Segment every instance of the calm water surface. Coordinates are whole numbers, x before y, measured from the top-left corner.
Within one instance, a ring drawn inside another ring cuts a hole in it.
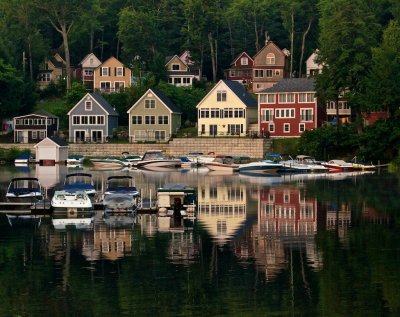
[[[193,227],[177,226],[169,228],[154,215],[140,215],[117,225],[104,220],[100,211],[96,212],[94,225],[81,229],[55,229],[50,215],[24,221],[9,220],[5,215],[0,215],[0,316],[400,316],[400,310],[400,194],[399,175],[378,172],[371,174],[336,174],[329,177],[259,177],[239,175],[214,175],[203,169],[167,172],[133,170],[105,172],[85,170],[93,175],[98,191],[103,190],[108,175],[132,175],[143,197],[154,200],[156,188],[172,182],[185,182],[194,186],[198,193],[198,214]],[[2,202],[11,177],[37,176],[50,193],[62,183],[69,170],[65,167],[39,167],[29,170],[19,170],[14,167],[2,166],[0,170],[0,185]]]

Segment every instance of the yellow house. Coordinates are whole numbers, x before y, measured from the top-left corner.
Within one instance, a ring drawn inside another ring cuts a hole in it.
[[[251,128],[251,126],[257,124],[257,102],[249,92],[238,82],[226,80],[220,80],[214,87],[200,102],[197,106],[198,114],[198,136],[225,136],[230,135],[235,136],[245,136]]]
[[[122,91],[126,88],[131,86],[132,77],[132,73],[130,69],[124,65],[124,64],[114,57],[110,57],[110,58],[96,68],[94,72],[94,91],[109,92],[117,92]]]

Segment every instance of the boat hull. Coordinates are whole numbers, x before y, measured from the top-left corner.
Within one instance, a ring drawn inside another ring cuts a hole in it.
[[[205,166],[212,171],[227,171],[232,172],[239,171],[239,165],[229,164],[225,164],[217,162],[212,162],[205,164]]]

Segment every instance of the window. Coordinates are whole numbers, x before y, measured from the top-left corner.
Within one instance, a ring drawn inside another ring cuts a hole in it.
[[[269,69],[268,68],[265,72],[265,76],[268,78],[272,78],[273,76],[273,70]]]
[[[258,69],[254,70],[254,77],[258,77],[260,78],[265,76],[263,75],[263,70],[256,70]]]
[[[74,125],[79,125],[80,123],[80,116],[73,116],[72,119]]]
[[[168,116],[158,116],[158,124],[168,124]]]
[[[241,60],[241,65],[248,65],[248,58],[246,57],[242,57]]]
[[[81,116],[81,124],[86,124],[87,126],[88,122],[88,116]]]
[[[145,102],[145,108],[148,109],[155,109],[155,100],[153,99],[146,99]]]
[[[301,116],[300,120],[303,121],[313,121],[313,109],[301,109]]]
[[[136,115],[132,116],[132,124],[142,124],[142,116],[134,116]]]
[[[261,112],[261,121],[265,122],[269,121],[273,121],[273,117],[274,111],[273,109],[262,109]]]
[[[111,85],[111,83],[109,82],[100,82],[100,86],[101,90],[110,91]]]
[[[125,82],[121,81],[118,81],[114,82],[114,87],[116,92],[123,90],[125,85]]]
[[[191,82],[191,81],[190,77],[184,77],[183,79],[182,77],[183,84],[190,84]]]
[[[219,118],[220,113],[218,108],[211,108],[210,113],[210,117],[213,118]]]
[[[227,108],[223,110],[223,117],[226,118],[233,118],[233,108]]]
[[[51,125],[52,124],[52,120],[51,119],[47,119],[47,125]]]
[[[243,125],[239,124],[228,124],[228,134],[235,135],[239,135],[242,131],[243,133]]]
[[[179,71],[180,69],[180,65],[178,64],[172,64],[172,70],[175,71]]]
[[[145,116],[145,124],[155,124],[155,116]]]
[[[314,93],[299,93],[299,103],[301,103],[314,102]]]
[[[94,64],[93,63],[93,58],[90,58],[90,65]]]
[[[39,75],[39,81],[46,82],[50,81],[51,79],[51,74],[49,73],[43,73]]]
[[[204,124],[202,124],[201,127],[201,134],[205,134],[206,129]]]
[[[115,70],[115,76],[121,77],[124,76],[124,68],[122,67],[116,67]]]
[[[85,101],[85,111],[91,111],[92,109],[92,101]]]
[[[289,123],[285,123],[284,126],[284,133],[286,133],[290,132],[290,124]]]
[[[230,70],[229,72],[229,76],[232,77],[236,77],[236,71],[234,70]]]
[[[96,123],[96,116],[89,116],[89,124],[91,125],[95,125]]]
[[[245,110],[241,108],[234,108],[234,117],[237,118],[244,118],[245,116]]]
[[[275,127],[274,123],[270,123],[268,126],[268,131],[271,132],[275,132]]]
[[[32,139],[37,139],[37,131],[32,131]]]
[[[227,98],[226,93],[226,91],[217,91],[217,101],[220,102],[225,102]]]
[[[155,131],[155,139],[158,140],[164,140],[166,139],[166,135],[165,131]]]
[[[93,76],[93,70],[91,70],[85,69],[84,71],[84,75],[87,76]]]
[[[295,109],[291,108],[287,108],[285,109],[275,109],[275,118],[294,118],[295,116]]]
[[[107,67],[102,67],[101,70],[101,74],[99,75],[104,76],[109,76],[109,68]]]
[[[279,94],[279,103],[294,103],[294,94],[292,93],[289,93],[285,94]]]
[[[97,116],[97,124],[100,125],[104,125],[105,121],[104,119],[106,118],[103,116]]]
[[[300,123],[299,126],[299,132],[304,132],[305,130],[305,124],[304,123]]]
[[[44,139],[45,137],[45,131],[40,131],[39,134],[39,139]]]
[[[271,104],[275,103],[275,94],[261,94],[260,97],[260,103],[266,103]]]
[[[182,79],[180,78],[174,78],[174,84],[181,84],[182,83]]]
[[[210,117],[209,108],[202,108],[204,109],[200,109],[200,118],[208,118]]]
[[[275,65],[275,55],[272,53],[268,53],[266,56],[266,64],[269,65]]]
[[[280,76],[280,70],[275,70],[275,76]]]

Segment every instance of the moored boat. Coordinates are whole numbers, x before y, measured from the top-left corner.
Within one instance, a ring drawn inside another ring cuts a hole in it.
[[[161,150],[148,150],[150,151],[146,151],[141,159],[135,162],[134,162],[132,166],[139,168],[156,167],[181,167],[182,163],[183,162],[179,159],[173,159],[165,158]]]
[[[300,164],[302,164],[310,168],[310,172],[315,173],[320,173],[329,172],[329,168],[326,167],[316,161],[313,157],[305,155],[297,155],[296,157],[296,161]]]
[[[353,170],[353,166],[352,163],[345,162],[344,160],[336,159],[323,163],[321,164],[326,167],[331,171],[335,172],[340,171],[340,172],[347,171],[351,171]]]
[[[70,173],[72,174],[67,174],[62,189],[69,192],[83,191],[90,196],[94,196],[97,192],[92,180],[92,175],[88,173]]]
[[[9,184],[6,194],[6,198],[10,201],[17,202],[30,202],[35,200],[39,200],[43,199],[43,194],[41,185],[38,178],[30,177],[22,177],[20,178],[13,178]]]
[[[91,201],[88,195],[85,191],[77,191],[71,192],[64,190],[55,191],[51,201],[51,205],[54,212],[67,212],[73,214],[79,212],[89,211],[93,210],[93,206]]]
[[[14,163],[16,166],[27,165],[30,163],[34,163],[35,162],[30,153],[21,153],[14,159]]]
[[[68,155],[68,157],[66,163],[68,165],[79,165],[83,163],[84,157],[85,156],[79,155]]]
[[[131,212],[135,211],[138,207],[140,203],[140,194],[136,187],[133,184],[133,179],[131,176],[123,175],[121,176],[112,176],[108,177],[107,182],[107,187],[104,193],[103,203],[106,213]]]
[[[111,169],[119,169],[133,165],[132,162],[129,161],[123,158],[109,157],[106,157],[102,158],[92,158],[89,160],[93,163],[94,169],[104,169],[102,170]]]
[[[282,168],[282,164],[275,162],[274,162],[267,160],[260,160],[262,161],[257,161],[244,164],[239,164],[239,172],[243,173],[244,172],[261,172],[259,173],[266,172],[276,172],[280,169]]]
[[[359,161],[357,161],[357,157],[354,157],[351,161],[352,166],[354,170],[360,170],[365,171],[369,170],[373,170],[377,167],[371,162],[370,164]]]
[[[215,157],[215,159],[211,162],[204,164],[206,167],[212,171],[221,171],[234,172],[239,170],[239,166],[238,164],[234,164],[233,158],[234,157],[230,156],[219,155]]]

